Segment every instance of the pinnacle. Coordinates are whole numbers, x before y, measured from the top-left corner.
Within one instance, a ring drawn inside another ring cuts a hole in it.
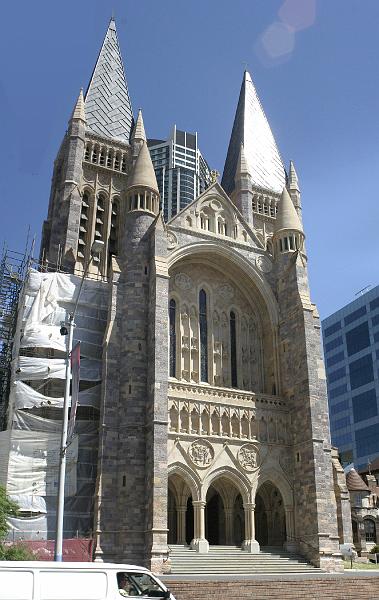
[[[291,198],[286,187],[284,186],[282,193],[281,199],[278,205],[278,209],[275,226],[275,233],[282,230],[294,230],[298,231],[303,232],[303,228]]]
[[[292,190],[300,191],[299,188],[299,183],[298,178],[294,164],[294,163],[291,159],[290,163],[288,181],[289,189]]]
[[[154,169],[146,142],[143,142],[129,179],[128,188],[133,187],[145,187],[151,189],[159,194],[158,186]]]
[[[142,109],[139,109],[137,118],[134,130],[131,137],[131,141],[145,141],[146,143],[146,136],[143,119],[142,113]]]
[[[249,174],[250,176],[250,171],[246,158],[243,143],[241,143],[240,147],[240,151],[238,159],[235,178],[237,179],[240,175],[245,174]]]
[[[83,89],[81,88],[80,92],[73,111],[71,116],[71,120],[74,119],[79,119],[85,122],[86,121],[85,110],[84,98],[83,93]]]

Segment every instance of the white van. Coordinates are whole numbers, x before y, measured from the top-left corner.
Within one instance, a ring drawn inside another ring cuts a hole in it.
[[[0,600],[121,600],[126,597],[137,597],[141,599],[154,598],[176,600],[163,583],[147,569],[131,565],[106,563],[22,561],[0,561]]]

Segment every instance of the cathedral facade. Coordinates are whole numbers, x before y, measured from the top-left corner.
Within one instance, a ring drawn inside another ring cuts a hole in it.
[[[134,120],[114,23],[111,19],[86,95],[80,93],[55,163],[48,216],[43,229],[40,260],[51,266],[59,262],[68,273],[83,273],[90,259],[89,273],[108,288],[107,318],[102,351],[102,379],[94,518],[95,560],[143,563],[160,572],[169,570],[169,547],[173,544],[187,545],[201,554],[209,551],[209,545],[238,545],[242,552],[258,553],[263,546],[280,546],[302,553],[314,564],[329,570],[340,570],[339,536],[319,317],[309,291],[299,183],[292,161],[287,174],[249,72],[244,74],[221,185],[216,178],[206,191],[166,223],[162,220],[158,187],[149,152],[141,111]],[[92,241],[104,241],[104,252],[91,257]]]

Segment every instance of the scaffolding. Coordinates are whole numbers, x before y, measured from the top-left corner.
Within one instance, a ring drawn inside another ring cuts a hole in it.
[[[0,262],[0,430],[5,429],[9,394],[12,353],[12,343],[16,326],[18,303],[19,295],[29,266],[34,245],[34,241],[29,245],[28,239],[24,253],[14,252],[4,245]]]

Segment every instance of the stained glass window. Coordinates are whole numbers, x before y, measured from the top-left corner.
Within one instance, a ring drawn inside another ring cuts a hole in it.
[[[232,387],[237,387],[237,365],[236,342],[236,318],[235,314],[232,310],[230,313],[230,337],[231,359],[231,383]]]
[[[200,336],[200,379],[203,383],[208,381],[208,338],[207,315],[207,299],[205,291],[202,289],[199,294],[199,314]]]
[[[169,363],[169,371],[171,377],[176,377],[176,303],[174,299],[171,299],[169,305],[169,342],[170,346]]]

